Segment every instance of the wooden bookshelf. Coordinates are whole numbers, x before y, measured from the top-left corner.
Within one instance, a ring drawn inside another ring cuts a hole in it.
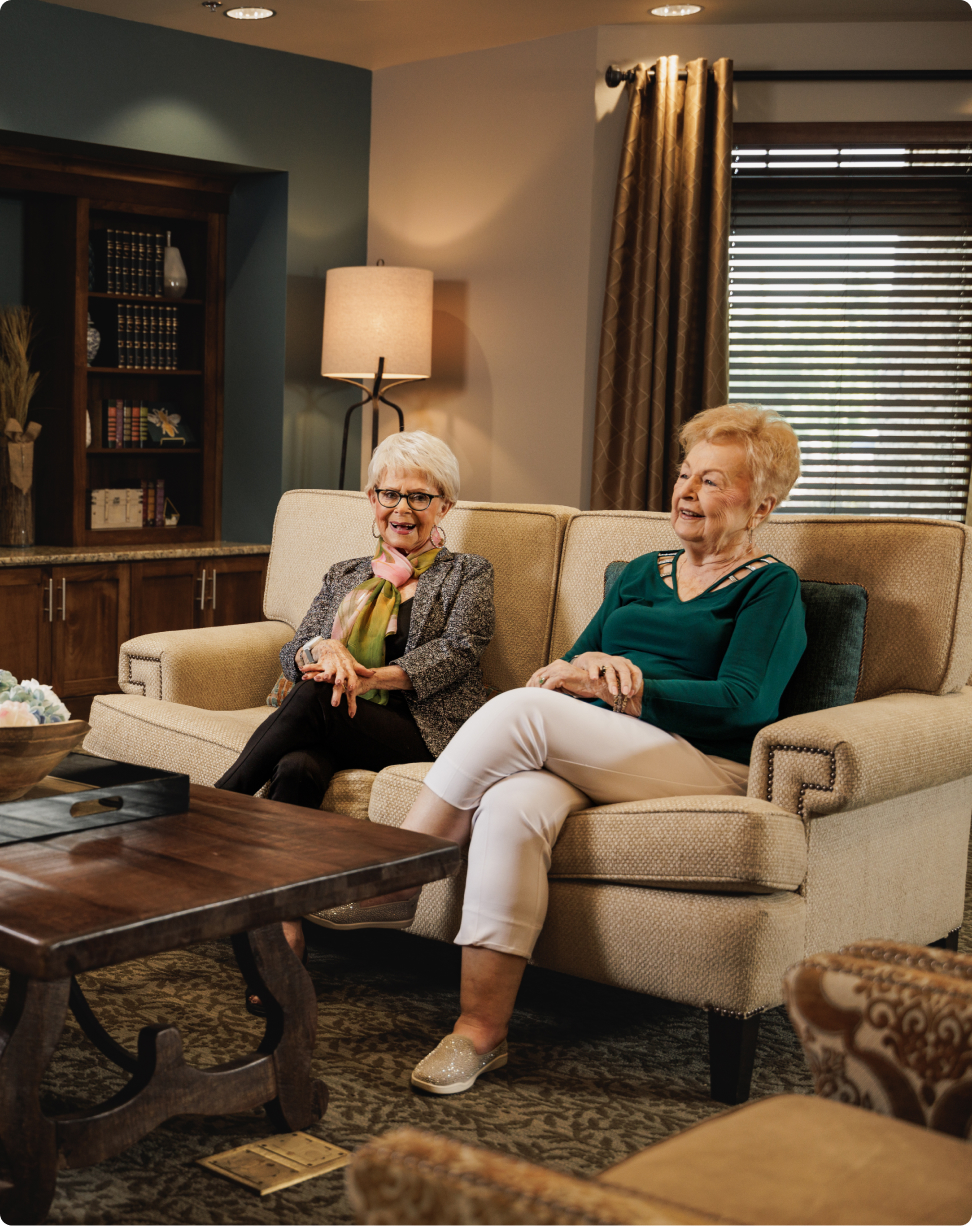
[[[226,214],[236,176],[187,170],[166,159],[114,161],[16,146],[0,148],[0,192],[20,194],[24,201],[25,237],[24,261],[25,301],[37,314],[38,328],[35,363],[42,376],[30,415],[44,427],[35,449],[36,539],[39,545],[104,546],[173,545],[218,540],[221,534],[223,357]],[[189,285],[184,299],[107,291],[104,234],[109,228],[156,234],[170,231],[186,265]],[[175,307],[178,324],[177,369],[118,367],[117,316],[121,304]],[[170,406],[192,431],[192,446],[108,448],[101,428],[105,400],[142,401]],[[158,479],[181,516],[177,528],[90,529],[90,490],[135,487]],[[93,365],[87,366],[87,322],[89,312],[102,337]],[[86,445],[87,417],[91,427],[91,446]]]

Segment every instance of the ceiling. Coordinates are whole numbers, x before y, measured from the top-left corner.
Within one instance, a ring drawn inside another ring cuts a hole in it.
[[[236,21],[203,8],[200,0],[49,0],[66,6],[121,18],[375,69],[392,65],[520,42],[595,26],[631,23],[664,25],[811,22],[971,21],[972,8],[967,0],[702,0],[705,11],[693,17],[676,19],[651,17],[648,9],[663,0],[262,0],[278,10],[275,17],[261,21]]]

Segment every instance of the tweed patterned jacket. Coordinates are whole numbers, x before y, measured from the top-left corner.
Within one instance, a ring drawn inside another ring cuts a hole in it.
[[[431,566],[419,578],[413,600],[406,654],[387,663],[395,663],[406,672],[414,688],[404,694],[422,737],[433,756],[438,756],[461,725],[487,700],[479,659],[494,634],[493,567],[487,560],[475,554],[454,554],[443,547]],[[301,675],[293,660],[300,645],[319,634],[329,638],[335,614],[344,595],[372,576],[370,557],[337,562],[325,575],[323,585],[291,641],[282,648],[280,658],[284,674],[295,682]]]

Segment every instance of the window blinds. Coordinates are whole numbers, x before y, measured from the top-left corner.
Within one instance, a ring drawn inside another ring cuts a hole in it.
[[[802,440],[803,476],[782,509],[787,512],[901,514],[965,520],[972,460],[972,149],[826,149],[735,150],[730,273],[730,398],[777,408]]]

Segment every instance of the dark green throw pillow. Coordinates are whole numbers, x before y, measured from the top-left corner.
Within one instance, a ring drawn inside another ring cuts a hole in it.
[[[780,718],[852,703],[855,699],[859,683],[866,632],[867,592],[863,585],[801,580],[801,591],[806,613],[807,648],[781,699],[779,713]],[[627,565],[626,561],[613,561],[605,568],[604,591],[606,596]]]
[[[806,612],[807,648],[781,698],[778,718],[854,703],[859,684],[866,633],[868,591],[860,584],[801,580],[801,590]]]

